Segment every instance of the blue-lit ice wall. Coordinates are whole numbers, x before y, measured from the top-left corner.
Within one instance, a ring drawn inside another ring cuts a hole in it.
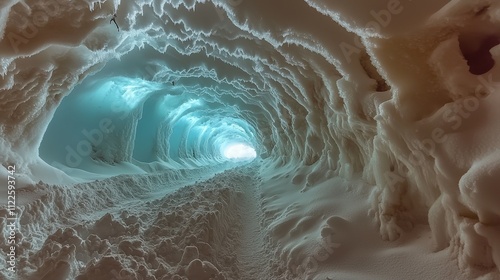
[[[133,50],[129,55],[111,63],[96,74],[87,78],[66,97],[58,108],[48,128],[40,148],[40,156],[49,163],[60,168],[77,168],[92,172],[99,172],[99,166],[127,163],[173,163],[188,166],[212,165],[231,160],[223,155],[224,147],[232,143],[243,143],[258,150],[260,145],[254,118],[259,114],[257,106],[253,106],[235,97],[242,90],[225,83],[219,83],[217,77],[207,78],[214,75],[214,71],[199,69],[195,73],[177,72],[165,64],[161,65],[156,61],[139,61],[136,56],[145,50]],[[193,76],[199,76],[198,82]]]

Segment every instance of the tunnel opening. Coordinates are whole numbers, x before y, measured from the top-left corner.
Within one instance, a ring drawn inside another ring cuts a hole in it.
[[[257,156],[257,154],[255,148],[250,144],[246,143],[242,143],[236,142],[237,143],[232,143],[224,145],[221,147],[221,151],[224,158],[231,161],[249,161],[254,160]]]
[[[136,49],[125,55],[118,61],[111,61],[100,71],[86,78],[66,96],[56,110],[42,140],[39,150],[40,157],[49,164],[77,177],[87,173],[110,174],[114,175],[147,170],[151,170],[151,166],[198,168],[205,166],[221,166],[228,163],[241,165],[257,157],[256,151],[259,144],[256,129],[241,111],[247,105],[244,101],[236,99],[219,99],[222,84],[215,80],[202,79],[196,80],[182,75],[192,75],[181,70],[175,70],[155,58],[150,61],[140,61],[136,58],[145,52],[151,56],[151,48],[144,50]],[[231,154],[226,154],[222,151],[230,141],[246,144],[246,154],[233,148]],[[227,93],[234,89],[226,86],[223,90]],[[144,76],[143,69],[149,69],[148,76]],[[172,85],[171,79],[178,81],[176,85]],[[183,69],[178,65],[172,68]],[[205,73],[208,77],[213,74]],[[116,171],[110,172],[110,168]]]

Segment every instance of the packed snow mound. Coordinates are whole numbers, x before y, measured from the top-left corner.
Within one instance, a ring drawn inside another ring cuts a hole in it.
[[[32,192],[40,198],[24,209],[20,223],[22,228],[43,229],[52,234],[46,235],[38,231],[26,230],[26,234],[35,236],[35,240],[22,239],[19,247],[29,252],[18,275],[22,279],[205,279],[240,279],[239,272],[235,267],[239,230],[242,226],[239,218],[242,211],[239,202],[242,197],[242,188],[252,186],[253,179],[237,171],[229,171],[202,182],[181,188],[182,183],[167,173],[139,178],[125,177],[74,186],[77,192],[72,193],[62,187],[39,185]],[[138,197],[144,190],[136,190],[141,186],[147,186],[158,191],[157,196]],[[74,201],[74,196],[80,189],[83,193],[76,196],[89,196],[82,202]],[[34,252],[29,244],[38,248]],[[172,186],[170,190],[160,188]],[[96,195],[100,199],[90,199]],[[187,172],[192,176],[197,173]],[[116,186],[124,186],[117,190]]]
[[[154,232],[155,203],[177,204],[167,197],[154,203],[142,218],[136,218],[109,209],[119,197],[100,197],[99,182],[88,182],[130,172],[147,177],[169,169],[202,170],[205,179],[230,167],[220,151],[223,146],[233,142],[250,143],[256,150],[260,166],[258,177],[267,178],[257,202],[263,207],[262,222],[270,242],[262,244],[280,260],[272,265],[278,278],[316,277],[322,270],[307,271],[300,265],[304,255],[319,253],[320,247],[305,247],[297,240],[315,237],[328,243],[331,233],[348,236],[355,223],[339,213],[309,212],[295,192],[308,193],[306,201],[315,204],[323,185],[337,177],[358,182],[359,194],[382,239],[397,242],[429,225],[434,251],[449,250],[459,267],[475,276],[496,277],[500,266],[499,232],[500,212],[497,202],[498,142],[500,132],[496,123],[500,73],[498,66],[500,7],[495,1],[442,0],[423,3],[395,0],[335,2],[319,0],[290,1],[200,0],[185,1],[57,0],[7,0],[0,5],[0,181],[9,182],[10,170],[15,165],[19,223],[29,228],[18,236],[19,266],[26,277],[53,279],[67,275],[94,278],[103,273],[102,267],[113,267],[125,277],[149,277],[153,272],[179,278],[233,278],[241,274],[232,270],[231,246],[227,246],[226,263],[180,233],[166,233],[177,239],[176,259],[150,263],[159,244],[152,234],[147,241],[138,238],[143,227]],[[224,211],[209,203],[200,218],[222,227],[235,221],[237,190],[227,187],[205,193],[193,190],[191,194],[203,201],[213,200],[224,205]],[[71,213],[58,216],[58,209],[70,210],[68,201],[101,205],[100,217],[86,223],[66,221]],[[167,207],[171,215],[196,214],[197,205],[184,209]],[[7,202],[8,183],[1,183],[1,203]],[[282,179],[286,190],[270,188],[274,179]],[[2,216],[0,224],[5,236],[9,235],[7,219]],[[210,246],[221,244],[223,237],[213,233]],[[37,215],[44,221],[53,217],[54,226],[40,225]],[[85,197],[81,183],[97,197]],[[157,221],[174,224],[188,231],[169,217]],[[42,201],[61,194],[51,205]],[[177,174],[177,179],[188,176],[188,171]],[[5,237],[0,246],[8,252]],[[91,249],[102,254],[94,259]],[[119,32],[111,20],[114,13]],[[280,196],[290,198],[278,204]],[[144,199],[128,196],[127,201]],[[65,223],[58,232],[55,224]],[[0,209],[7,218],[9,209]],[[145,193],[157,192],[147,187]]]

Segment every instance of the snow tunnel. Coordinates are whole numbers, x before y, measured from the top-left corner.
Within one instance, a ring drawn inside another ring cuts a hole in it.
[[[257,157],[255,147],[261,146],[256,128],[256,118],[262,109],[250,106],[239,98],[227,98],[227,93],[238,91],[234,86],[215,77],[210,79],[211,74],[208,69],[200,68],[198,72],[182,76],[174,70],[184,68],[182,55],[177,58],[170,55],[171,60],[161,60],[157,57],[147,58],[154,50],[149,48],[145,50],[135,49],[117,61],[109,63],[96,73],[87,77],[71,91],[58,107],[46,131],[39,150],[41,158],[52,165],[72,174],[87,172],[106,174],[110,169],[116,169],[112,174],[132,172],[129,168],[120,163],[133,161],[137,167],[149,165],[153,162],[167,166],[184,166],[188,168],[220,165],[229,162],[246,162]],[[238,154],[237,146],[231,146],[233,143],[244,143],[247,149],[253,149],[253,155]],[[232,147],[232,154],[225,153],[227,145]],[[119,171],[122,167],[129,171]]]
[[[500,33],[500,6],[496,0],[428,0],[361,0],[339,1],[313,0],[8,0],[0,3],[0,224],[0,279],[39,280],[134,280],[457,279],[500,279],[500,235],[498,126]]]

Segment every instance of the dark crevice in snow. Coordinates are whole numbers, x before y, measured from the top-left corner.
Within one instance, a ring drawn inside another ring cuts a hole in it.
[[[486,73],[491,70],[495,66],[495,62],[490,51],[494,47],[500,43],[500,37],[493,35],[488,35],[480,40],[475,49],[471,49],[464,47],[464,40],[468,40],[462,36],[459,37],[460,47],[461,51],[469,66],[469,70],[471,74],[477,75],[481,75]]]
[[[360,63],[367,75],[372,79],[376,81],[376,91],[379,92],[384,92],[390,90],[390,86],[388,85],[386,81],[381,75],[373,64],[369,56],[365,51],[360,58]]]

